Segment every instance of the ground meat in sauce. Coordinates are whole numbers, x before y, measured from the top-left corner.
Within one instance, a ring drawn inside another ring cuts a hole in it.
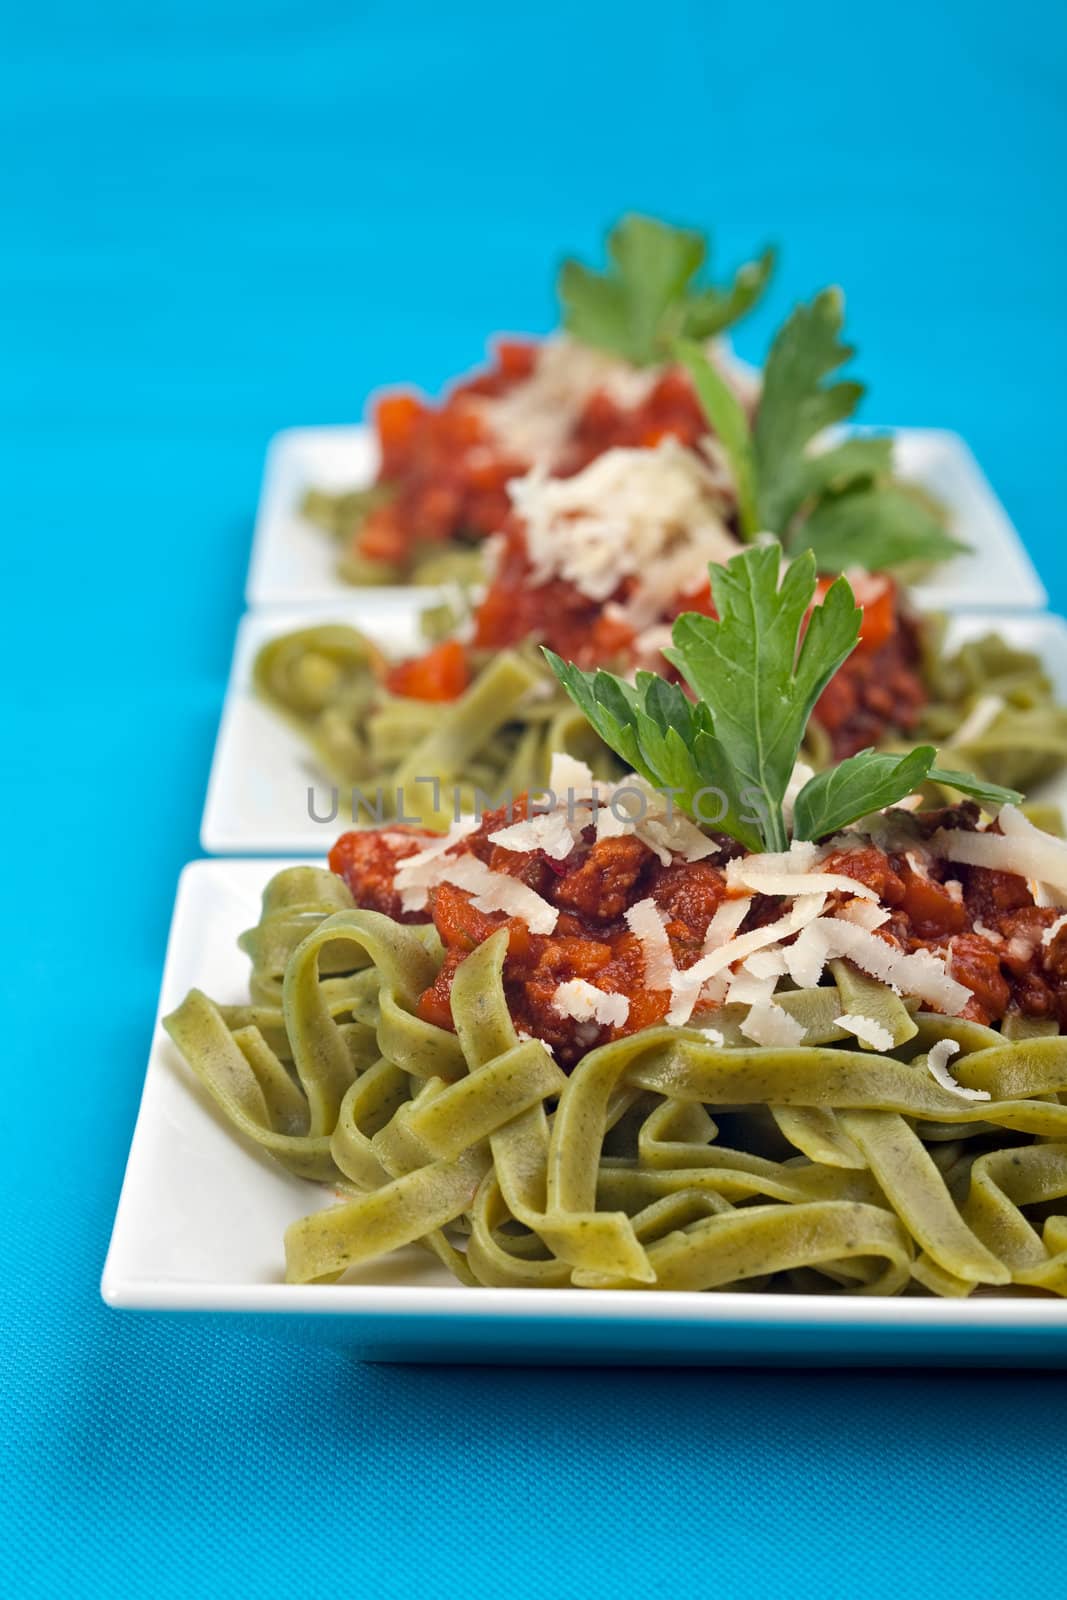
[[[336,841],[329,854],[329,869],[344,880],[361,908],[376,911],[404,924],[424,923],[427,919],[423,912],[403,912],[400,895],[393,888],[395,869],[402,859],[413,854],[440,836],[411,832],[398,827],[390,830],[359,830],[346,833]]]
[[[451,1029],[451,979],[465,956],[501,927],[509,929],[504,988],[517,1029],[546,1040],[563,1066],[571,1066],[594,1045],[665,1021],[668,994],[644,988],[643,948],[624,920],[627,908],[650,896],[663,913],[675,963],[682,970],[700,957],[709,921],[728,894],[723,868],[739,849],[726,839],[715,861],[662,863],[639,839],[629,835],[597,841],[590,827],[567,859],[550,861],[543,851],[520,854],[491,843],[489,834],[525,816],[525,797],[510,811],[487,812],[479,828],[455,846],[456,854],[474,853],[494,870],[514,875],[561,910],[553,935],[535,935],[521,919],[475,909],[468,892],[446,883],[431,889],[428,911],[405,914],[406,922],[434,920],[447,954],[435,981],[417,1005],[423,1019]],[[983,1023],[997,1022],[1010,1011],[1067,1025],[1067,927],[1045,947],[1041,935],[1060,917],[1059,909],[1036,906],[1025,881],[1015,875],[934,860],[910,850],[887,851],[867,842],[831,851],[820,869],[854,878],[872,888],[892,914],[877,936],[910,951],[926,948],[944,955],[949,973],[973,992],[964,1017]],[[331,866],[344,877],[358,904],[393,915],[400,903],[391,883],[396,863],[423,843],[426,836],[386,832],[345,834],[331,853]],[[577,977],[630,999],[629,1016],[619,1029],[578,1023],[554,1010],[553,997],[558,985]],[[944,826],[974,827],[978,808],[966,806],[906,819],[917,843]],[[742,925],[744,931],[775,920],[782,907],[777,898],[756,896]]]
[[[531,463],[503,450],[473,401],[503,396],[534,375],[539,345],[535,340],[500,339],[490,367],[453,386],[445,399],[436,405],[404,391],[385,394],[377,404],[374,418],[380,453],[379,481],[394,491],[389,501],[371,511],[355,534],[354,549],[363,558],[406,566],[420,544],[453,541],[474,543],[503,528],[511,511],[507,483],[528,471]],[[590,397],[552,470],[558,476],[572,476],[608,450],[618,447],[653,447],[669,435],[692,448],[707,434],[707,423],[688,376],[680,369],[668,369],[637,404],[622,407],[601,390]]]
[[[917,625],[905,612],[897,612],[895,628],[885,642],[872,649],[857,649],[833,678],[817,702],[813,716],[829,736],[834,760],[841,760],[883,740],[889,727],[906,735],[914,730],[927,697],[921,674]]]

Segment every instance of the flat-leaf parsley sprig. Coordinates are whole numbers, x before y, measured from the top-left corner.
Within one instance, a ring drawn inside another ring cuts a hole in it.
[[[605,671],[586,672],[545,649],[553,672],[604,742],[650,784],[674,795],[680,807],[704,824],[698,797],[715,789],[723,798],[724,811],[714,826],[752,851],[783,851],[791,837],[809,841],[826,837],[868,814],[895,804],[931,780],[993,807],[1022,800],[1019,792],[936,766],[936,747],[924,744],[901,756],[868,749],[808,779],[793,799],[792,828],[787,827],[785,802],[811,713],[822,691],[856,646],[862,615],[847,579],[839,576],[816,607],[816,557],[808,550],[784,568],[779,544],[753,546],[709,572],[717,617],[685,612],[673,625],[673,645],[664,652],[697,697],[691,701],[680,686],[650,672],[638,672],[633,684]]]
[[[607,350],[639,367],[672,360],[672,343],[679,339],[704,341],[720,333],[747,313],[762,295],[775,265],[775,251],[769,247],[759,258],[742,266],[729,284],[721,288],[700,279],[709,251],[705,234],[675,227],[649,217],[632,214],[626,216],[608,233],[608,269],[600,274],[571,259],[563,263],[558,280],[564,327],[579,342]]]
[[[811,548],[823,573],[861,564],[872,570],[945,559],[965,547],[947,533],[939,508],[893,478],[891,437],[856,437],[812,454],[811,444],[825,429],[852,416],[866,390],[855,380],[829,379],[855,352],[841,340],[845,304],[840,289],[830,288],[795,309],[774,338],[764,369],[761,393],[752,425],[733,391],[693,339],[679,339],[674,353],[690,374],[706,416],[731,465],[737,491],[742,535],[751,539],[761,532],[774,533],[792,553]]]

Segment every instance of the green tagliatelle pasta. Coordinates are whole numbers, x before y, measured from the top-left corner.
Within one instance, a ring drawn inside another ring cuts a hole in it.
[[[1044,1031],[1013,1038],[973,1023],[911,1011],[898,997],[837,962],[834,985],[775,997],[806,1031],[795,1047],[762,1049],[741,1039],[743,1008],[726,1006],[715,1015],[721,1045],[693,1028],[655,1027],[593,1049],[566,1077],[540,1042],[516,1035],[503,990],[504,929],[479,946],[457,969],[452,994],[455,1035],[418,1018],[415,1002],[438,970],[443,954],[433,929],[404,927],[374,912],[354,910],[344,884],[323,869],[297,868],[280,873],[267,888],[261,923],[241,940],[253,963],[249,1006],[219,1007],[197,990],[166,1020],[167,1031],[237,1132],[302,1177],[329,1184],[346,1198],[291,1225],[284,1242],[290,1282],[330,1282],[352,1267],[416,1242],[435,1253],[463,1283],[506,1286],[650,1289],[799,1288],[861,1294],[1067,1291],[1067,1039]],[[889,1054],[859,1048],[834,1019],[858,1004],[888,1029],[896,1043]],[[933,1043],[949,1037],[960,1046],[952,1067],[960,1084],[990,1097],[969,1100],[941,1086],[924,1065]]]
[[[342,625],[321,625],[279,637],[262,648],[254,666],[254,684],[260,696],[301,730],[330,782],[380,796],[385,807],[376,820],[401,812],[430,826],[447,826],[459,809],[474,809],[479,791],[483,801],[546,784],[553,752],[563,751],[587,762],[601,781],[621,776],[623,769],[554,680],[533,646],[480,656],[478,676],[461,699],[445,704],[389,695],[381,684],[385,664],[378,648],[356,630]],[[916,736],[939,745],[942,765],[970,771],[991,782],[1026,789],[1067,766],[1067,708],[1059,706],[1037,656],[1013,649],[994,635],[967,644],[947,658],[940,649],[941,626],[932,618],[923,627],[924,676],[931,694]],[[818,767],[831,759],[828,738],[815,721],[809,724],[806,755]],[[1058,827],[1056,816],[1034,808],[1029,813],[1043,826]],[[435,796],[424,780],[435,777],[448,793]]]
[[[358,587],[394,585],[432,586],[445,583],[458,583],[467,587],[481,582],[484,577],[483,553],[478,543],[465,546],[455,543],[443,547],[439,541],[428,541],[414,548],[410,562],[403,566],[359,556],[354,547],[355,536],[368,513],[391,499],[393,490],[386,483],[365,489],[332,493],[313,488],[307,491],[301,505],[301,515],[339,540],[342,550],[337,563],[337,574],[345,581]]]
[[[445,704],[389,695],[380,685],[382,658],[376,647],[353,628],[328,624],[272,639],[260,652],[254,665],[254,682],[259,694],[303,732],[329,780],[347,790],[355,788],[383,805],[385,816],[403,813],[430,826],[447,826],[457,811],[545,785],[553,753],[563,751],[589,763],[597,777],[607,782],[621,775],[623,767],[601,743],[573,702],[560,692],[548,668],[533,649],[505,650],[490,656],[464,695]],[[440,790],[436,795],[427,779],[436,779]]]
[[[943,650],[944,619],[928,617],[920,631],[923,653],[923,675],[930,697],[914,737],[939,745],[943,765],[972,772],[991,781],[1025,791],[1062,770],[1067,760],[1067,709],[1057,703],[1052,685],[1035,653],[1017,649],[992,633],[964,644],[949,655]]]

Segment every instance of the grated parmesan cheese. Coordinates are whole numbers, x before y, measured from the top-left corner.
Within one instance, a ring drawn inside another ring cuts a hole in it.
[[[726,1002],[730,1004],[759,1005],[770,1001],[774,994],[777,982],[777,975],[772,973],[757,977],[743,965],[738,972],[732,974],[726,994]]]
[[[624,578],[635,580],[622,609],[625,619],[638,633],[660,619],[664,606],[709,563],[722,564],[740,548],[723,519],[729,504],[703,458],[669,436],[652,449],[610,449],[572,478],[552,478],[541,466],[508,485],[512,503],[523,520],[533,586],[561,577],[598,603],[610,598]]]
[[[947,1061],[961,1049],[957,1041],[942,1038],[934,1043],[927,1055],[927,1069],[941,1087],[963,1099],[976,1101],[991,1099],[989,1091],[969,1089],[959,1084],[948,1068]]]
[[[575,978],[560,984],[555,991],[552,1000],[553,1008],[562,1015],[580,1022],[596,1022],[604,1026],[623,1026],[629,1014],[629,1000],[625,995],[603,991],[583,979]]]
[[[735,859],[728,864],[726,873],[728,886],[732,888],[744,887],[756,892],[772,896],[784,895],[846,893],[860,899],[877,901],[877,894],[868,886],[841,874],[764,870],[759,864],[762,858],[755,856]]]
[[[1007,804],[998,813],[1002,834],[951,829],[941,829],[930,842],[930,849],[947,860],[1012,873],[1027,879],[1036,878],[1061,894],[1067,893],[1067,844],[1035,828],[1017,807]]]
[[[538,347],[531,376],[498,397],[470,397],[468,402],[492,433],[499,447],[508,454],[533,464],[551,467],[569,442],[580,416],[595,393],[603,391],[624,408],[640,406],[662,374],[659,368],[638,369],[617,358],[561,334],[544,340]]]
[[[521,881],[507,874],[494,871],[472,854],[443,860],[438,881],[449,883],[472,893],[472,906],[481,911],[500,911],[524,921],[534,934],[552,934],[560,915],[556,908]]]
[[[660,909],[652,898],[648,897],[632,906],[625,912],[625,919],[631,931],[641,944],[644,964],[644,979],[646,987],[653,990],[669,990],[676,969],[673,954]]]
[[[718,853],[721,847],[675,806],[667,794],[658,790],[636,774],[630,774],[615,785],[604,790],[601,797],[605,802],[597,814],[597,840],[631,834],[647,845],[664,865],[669,865],[676,855],[690,863]]]
[[[893,1034],[876,1020],[861,1014],[845,1013],[835,1019],[838,1026],[853,1034],[861,1041],[880,1051],[887,1052],[893,1047]]]
[[[761,1046],[788,1048],[802,1043],[806,1031],[803,1024],[769,1000],[753,1006],[739,1028],[743,1035]]]
[[[557,752],[552,755],[548,784],[548,788],[561,805],[569,798],[575,801],[594,799],[598,794],[597,784],[591,769],[586,763],[564,752]]]
[[[780,947],[772,946],[764,950],[754,952],[744,962],[744,969],[756,977],[760,978],[784,976],[787,971],[785,952]]]
[[[674,1025],[684,1025],[689,1019],[706,982],[756,950],[777,943],[805,926],[822,912],[825,902],[824,895],[798,897],[792,908],[786,915],[769,925],[729,939],[706,953],[691,967],[674,975],[672,986],[674,996],[667,1020]]]
[[[720,903],[710,921],[705,936],[703,952],[707,954],[723,945],[734,936],[747,914],[751,904],[751,896],[745,895],[728,899]]]
[[[454,823],[449,832],[420,851],[401,860],[394,873],[394,887],[400,896],[402,908],[405,912],[420,910],[426,907],[429,888],[441,881],[444,864],[442,859],[450,849],[478,827],[477,816],[465,816]]]
[[[537,813],[528,819],[501,828],[488,835],[489,842],[518,853],[529,853],[541,849],[553,860],[562,860],[571,854],[577,841],[575,832],[561,810]]]
[[[854,898],[836,909],[834,914],[836,918],[851,922],[872,932],[890,920],[891,913],[880,905]]]
[[[790,977],[801,987],[815,987],[828,960],[845,956],[863,971],[889,985],[897,992],[915,996],[951,1015],[959,1015],[971,997],[971,991],[948,975],[942,962],[928,950],[921,949],[911,953],[904,952],[866,929],[837,917],[823,918],[805,927],[794,944],[787,949],[786,956]]]

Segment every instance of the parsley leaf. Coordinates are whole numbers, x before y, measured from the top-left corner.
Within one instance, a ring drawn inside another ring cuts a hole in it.
[[[795,799],[793,822],[794,838],[816,840],[833,834],[862,817],[894,805],[929,782],[940,783],[991,807],[1022,801],[1020,792],[975,778],[969,774],[939,768],[935,765],[937,752],[934,746],[922,745],[902,756],[867,749],[808,780]]]
[[[544,649],[552,671],[604,742],[652,786],[669,793],[696,820],[736,839],[750,851],[786,849],[789,842],[783,804],[811,711],[821,692],[857,643],[861,616],[846,578],[838,578],[815,608],[816,566],[809,551],[781,571],[781,548],[777,544],[749,547],[723,567],[708,567],[718,618],[688,612],[675,620],[672,647],[665,651],[698,698],[691,701],[681,687],[648,672],[638,672],[632,684],[605,671],[587,672]],[[809,779],[793,802],[793,837],[820,839],[875,811],[895,804],[927,782],[943,784],[990,807],[1022,800],[1018,792],[936,765],[936,747],[925,744],[902,756],[868,749]]]
[[[648,365],[667,359],[674,338],[708,339],[739,319],[758,301],[773,269],[774,253],[768,249],[757,261],[742,266],[729,288],[719,288],[694,282],[708,255],[705,237],[695,231],[675,228],[651,218],[632,214],[624,217],[608,236],[609,269],[601,275],[573,260],[565,261],[558,278],[564,325],[579,341],[608,350],[636,365]]]
[[[708,568],[718,619],[695,613],[683,613],[673,625],[674,645],[663,652],[712,712],[717,739],[743,784],[761,793],[767,810],[766,848],[785,850],[787,841],[782,805],[812,709],[828,682],[856,645],[862,616],[847,581],[838,578],[812,613],[801,643],[802,627],[814,600],[817,578],[814,558],[808,553],[791,563],[781,577],[781,550],[777,544],[750,548],[724,566]]]
[[[823,380],[851,358],[855,351],[838,339],[843,321],[843,296],[838,288],[829,288],[819,293],[811,303],[798,306],[776,334],[764,368],[763,383],[754,428],[754,444],[759,467],[759,510],[762,529],[782,531],[798,501],[798,484],[807,464],[806,449],[815,436],[832,424],[852,415],[864,393],[864,386],[852,380],[826,384]]]
[[[927,774],[927,781],[948,787],[975,800],[986,807],[999,807],[1005,804],[1021,805],[1024,795],[1019,791],[982,780],[968,773],[931,766]]]
[[[671,794],[673,801],[697,820],[713,826],[755,852],[763,848],[761,795],[746,790],[715,734],[714,722],[707,704],[691,702],[679,687],[649,673],[637,673],[634,686],[606,671],[586,672],[542,647],[554,674],[604,742],[654,787]]]
[[[860,817],[895,804],[918,789],[927,778],[936,757],[936,748],[925,744],[902,756],[867,749],[814,776],[801,789],[794,802],[793,829],[795,838],[814,840],[833,834]]]
[[[764,530],[776,534],[791,552],[812,549],[821,572],[839,572],[859,563],[873,570],[943,560],[966,547],[946,532],[937,504],[892,478],[892,438],[861,435],[820,450],[812,448],[825,428],[850,416],[864,391],[861,383],[826,380],[854,353],[840,339],[844,303],[839,289],[827,289],[793,312],[774,339],[764,370],[762,389],[753,427],[727,384],[696,344],[677,342],[674,353],[690,374],[705,414],[729,460],[738,498],[740,530],[747,539]]]
[[[923,500],[900,485],[863,483],[825,494],[798,528],[793,547],[813,550],[820,572],[840,572],[859,562],[873,570],[944,560],[967,547],[946,532],[942,523]]]
[[[701,347],[689,341],[678,341],[674,348],[675,357],[688,371],[705,416],[724,449],[731,467],[737,499],[741,533],[744,538],[751,539],[760,531],[756,494],[756,469],[751,432],[744,407],[732,387],[707,358]]]

